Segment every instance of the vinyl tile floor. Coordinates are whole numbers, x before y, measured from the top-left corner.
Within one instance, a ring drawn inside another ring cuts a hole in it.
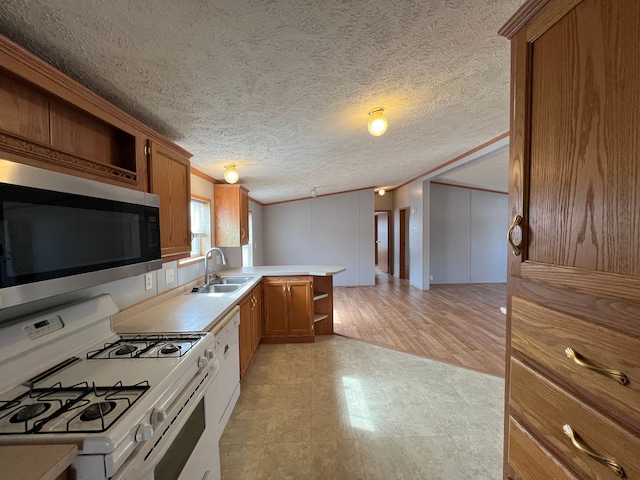
[[[314,344],[260,345],[241,385],[241,395],[220,441],[222,480],[392,480],[497,480],[502,478],[503,379],[335,335],[318,337]]]

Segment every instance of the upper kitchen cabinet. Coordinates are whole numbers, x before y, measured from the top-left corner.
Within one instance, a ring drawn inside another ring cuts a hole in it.
[[[0,35],[0,155],[11,160],[43,168],[145,191],[147,187],[146,161],[143,150],[146,137],[154,132],[143,124],[63,74],[45,62]]]
[[[237,247],[248,244],[249,240],[249,225],[248,216],[249,212],[248,203],[248,190],[239,185],[216,184],[214,187],[214,212],[215,234],[215,245],[221,247]]]
[[[160,221],[163,260],[168,261],[190,256],[189,214],[190,208],[189,153],[83,86],[63,74],[39,58],[0,35],[0,158],[98,181],[158,194],[161,198]]]
[[[149,191],[160,196],[160,220],[161,254],[164,262],[190,257],[191,246],[190,223],[190,166],[189,161],[190,155],[185,151],[176,147],[172,148],[158,141],[150,140],[146,149],[149,159]]]

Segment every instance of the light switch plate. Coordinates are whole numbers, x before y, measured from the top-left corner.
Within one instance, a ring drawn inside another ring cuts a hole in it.
[[[174,282],[174,269],[172,268],[165,270],[165,282],[166,284],[170,284]]]

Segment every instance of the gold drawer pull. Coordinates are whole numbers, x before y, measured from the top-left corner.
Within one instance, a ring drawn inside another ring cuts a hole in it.
[[[626,385],[628,382],[628,377],[623,373],[617,370],[600,367],[590,363],[578,353],[574,351],[571,347],[566,347],[565,352],[566,356],[574,361],[577,365],[594,371],[618,382],[622,385]]]
[[[574,432],[571,426],[566,423],[563,427],[563,432],[570,438],[573,445],[580,451],[584,453],[596,461],[604,465],[620,478],[625,480],[627,477],[625,471],[618,463],[612,460],[602,457],[592,450],[576,432]]]
[[[507,239],[511,247],[514,256],[519,256],[521,253],[521,243],[517,245],[513,242],[512,234],[515,228],[521,225],[523,218],[522,216],[518,214],[514,218],[512,223],[507,233]]]

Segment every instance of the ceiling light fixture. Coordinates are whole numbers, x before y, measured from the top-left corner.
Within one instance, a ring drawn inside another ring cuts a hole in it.
[[[379,189],[377,193],[381,196],[384,196],[386,192],[385,189],[381,189],[383,188]]]
[[[228,165],[224,165],[225,170],[224,174],[224,178],[227,183],[232,184],[236,183],[239,179],[239,174],[235,167],[237,166],[234,164],[226,164]]]
[[[310,189],[311,193],[311,197],[313,197],[315,198],[318,194],[316,187],[313,187]]]
[[[384,109],[380,107],[369,111],[369,119],[367,127],[370,134],[374,136],[379,136],[385,133],[387,129],[388,125],[388,121],[384,115]]]

